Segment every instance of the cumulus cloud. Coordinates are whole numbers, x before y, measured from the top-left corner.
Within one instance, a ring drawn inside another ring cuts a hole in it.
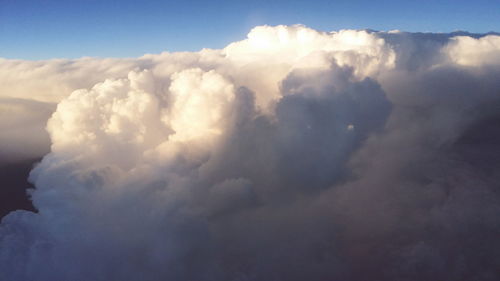
[[[29,193],[37,212],[15,211],[3,218],[0,228],[0,280],[416,280],[494,280],[499,274],[500,197],[498,193],[500,136],[496,125],[500,119],[500,61],[499,36],[406,33],[345,30],[325,33],[302,26],[254,27],[247,38],[219,50],[206,49],[196,53],[165,53],[133,59],[85,59],[32,62],[4,60],[0,61],[2,120],[9,134],[1,139],[0,148],[16,156],[13,144],[27,136],[32,142],[18,144],[31,148],[31,155],[43,155],[48,149],[47,135],[39,134],[45,126],[50,138],[50,151],[29,175],[36,188]]]
[[[498,65],[500,61],[498,54],[500,47],[500,36],[494,35],[490,35],[477,39],[465,36],[458,36],[453,38],[444,51],[445,51],[453,62],[461,65],[472,66],[478,66],[490,64],[494,65]]]

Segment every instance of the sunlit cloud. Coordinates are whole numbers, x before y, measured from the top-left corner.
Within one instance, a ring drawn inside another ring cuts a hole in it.
[[[0,60],[0,151],[12,159],[43,158],[29,176],[35,187],[29,194],[38,212],[15,211],[3,218],[0,228],[0,280],[390,280],[494,280],[498,273],[500,199],[497,188],[500,173],[498,131],[492,130],[500,118],[500,35],[478,36],[349,30],[322,32],[300,25],[288,26],[258,26],[251,30],[247,38],[220,49],[206,49],[196,52],[150,54],[134,59],[110,59],[90,58],[42,61]]]

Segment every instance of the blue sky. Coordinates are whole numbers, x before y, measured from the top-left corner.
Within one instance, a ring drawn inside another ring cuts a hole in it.
[[[124,0],[120,1],[74,0],[0,0],[0,57],[26,59],[71,58],[86,56],[113,57],[135,57],[147,53],[158,53],[162,51],[195,51],[204,47],[219,48],[230,42],[245,38],[247,32],[255,25],[267,24],[271,25],[299,23],[322,30],[334,30],[350,28],[361,29],[392,30],[446,32],[457,30],[477,32],[500,31],[500,0],[452,1],[394,1],[390,0],[382,1],[306,1],[262,0],[230,1],[226,0],[206,1],[140,1]]]

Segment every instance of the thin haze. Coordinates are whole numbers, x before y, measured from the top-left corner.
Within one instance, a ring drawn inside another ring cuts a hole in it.
[[[281,0],[229,1],[224,0],[208,1],[136,1],[132,0],[112,1],[88,0],[79,1],[53,0],[0,0],[0,57],[24,59],[75,58],[86,56],[111,57],[135,57],[148,53],[158,53],[162,51],[197,51],[203,48],[221,48],[231,42],[243,39],[247,31],[257,25],[302,24],[322,30],[361,29],[443,32],[449,32],[460,29],[472,32],[500,31],[499,2],[488,0],[468,1],[464,0],[450,1],[394,1],[345,0],[339,1],[289,1]]]

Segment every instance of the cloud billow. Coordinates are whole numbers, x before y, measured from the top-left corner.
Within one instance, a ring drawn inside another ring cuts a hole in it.
[[[300,26],[264,26],[253,29],[247,38],[219,50],[206,49],[195,53],[165,53],[132,59],[105,59],[53,60],[38,62],[1,60],[0,67],[2,86],[1,107],[40,107],[52,114],[46,128],[50,138],[50,151],[29,175],[36,188],[29,192],[37,212],[15,211],[3,218],[0,228],[0,280],[389,280],[495,280],[500,273],[500,196],[498,192],[500,145],[498,128],[500,101],[500,36],[494,35],[479,36],[345,30],[327,33]],[[49,116],[28,111],[11,117],[24,135],[42,129]],[[45,135],[33,143],[32,156],[40,156],[48,151]],[[1,138],[0,147],[6,151],[17,138]],[[37,126],[23,128],[32,119]]]

